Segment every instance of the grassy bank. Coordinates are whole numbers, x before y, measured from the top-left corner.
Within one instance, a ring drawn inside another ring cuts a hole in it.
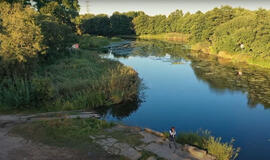
[[[185,34],[177,33],[166,33],[162,34],[158,34],[154,35],[147,34],[149,35],[142,35],[138,36],[139,38],[144,39],[150,39],[165,40],[179,42],[187,42],[188,40],[188,38],[189,36]]]
[[[219,53],[214,53],[211,46],[210,47],[209,43],[203,42],[199,43],[193,44],[191,46],[191,49],[195,51],[199,51],[205,54],[209,54],[217,56],[217,57],[227,59],[233,62],[237,63],[242,62],[246,63],[250,65],[254,65],[259,66],[265,68],[270,68],[270,57],[267,56],[253,55],[246,53],[231,53],[223,51],[217,52]]]
[[[102,47],[113,41],[120,41],[116,38],[94,37],[86,35],[81,38],[80,43],[83,49],[75,51],[69,52],[62,57],[51,60],[50,63],[40,64],[31,77],[24,79],[16,76],[14,81],[10,78],[5,78],[1,80],[0,89],[1,92],[0,97],[0,110],[5,111],[52,111],[63,110],[86,109],[92,109],[97,107],[110,105],[130,101],[136,101],[139,90],[140,78],[139,80],[137,73],[132,68],[127,67],[116,61],[101,58],[98,53]],[[87,42],[88,46],[84,46]]]
[[[270,68],[270,57],[267,56],[253,55],[246,53],[230,53],[223,51],[217,52],[219,53],[214,53],[214,52],[210,44],[206,42],[202,42],[194,44],[190,44],[191,48],[191,50],[201,52],[205,54],[209,54],[217,56],[217,57],[227,59],[233,62],[237,63],[242,62],[246,63],[250,65],[254,65],[266,68]],[[188,35],[186,35],[179,33],[163,33],[165,34],[149,35],[143,35],[139,36],[139,38],[146,39],[154,39],[172,42],[179,43],[177,42],[184,43],[189,43],[189,39]]]

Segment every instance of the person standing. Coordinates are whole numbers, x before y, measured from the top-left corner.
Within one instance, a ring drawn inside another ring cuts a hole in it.
[[[169,139],[170,143],[169,141],[169,147],[172,148],[171,144],[172,145],[173,144],[175,148],[175,151],[177,149],[177,145],[175,140],[176,134],[176,132],[175,127],[171,127],[171,129],[169,131]]]

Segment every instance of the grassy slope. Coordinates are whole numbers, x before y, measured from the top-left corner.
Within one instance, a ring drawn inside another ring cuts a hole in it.
[[[179,42],[187,42],[188,40],[188,35],[183,34],[179,33],[163,33],[165,34],[149,35],[140,35],[139,38],[146,39],[150,39],[165,40]]]
[[[255,65],[266,68],[270,68],[270,57],[267,57],[253,56],[249,54],[243,53],[240,54],[224,52],[220,52],[217,54],[211,52],[211,47],[209,44],[202,42],[200,43],[192,44],[191,47],[191,49],[195,51],[199,51],[206,54],[210,54],[215,55],[221,58],[228,59],[229,59],[234,62],[244,62],[251,65]],[[188,35],[184,35],[179,33],[163,33],[165,34],[151,35],[143,35],[139,36],[139,38],[146,39],[156,39],[168,41],[183,42],[188,42]]]
[[[84,37],[82,45],[89,44],[85,48],[80,50],[52,60],[49,64],[47,63],[39,66],[38,71],[34,73],[33,77],[29,83],[22,83],[19,81],[18,85],[13,86],[20,86],[14,89],[13,90],[12,86],[5,88],[9,99],[5,98],[0,104],[0,110],[3,112],[40,112],[65,110],[90,109],[97,107],[137,100],[137,96],[139,89],[140,80],[136,72],[132,68],[127,67],[116,61],[101,58],[98,53],[102,47],[113,41],[118,41],[121,39],[114,38],[110,39],[105,37],[86,36],[86,38]]]
[[[91,108],[106,105],[116,104],[125,101],[134,100],[138,92],[139,79],[136,72],[131,68],[124,66],[118,62],[100,58],[95,51],[83,51],[70,57],[58,60],[51,65],[45,66],[42,72],[42,76],[49,78],[52,82],[54,90],[54,103],[47,103],[46,105],[49,110],[67,110]]]

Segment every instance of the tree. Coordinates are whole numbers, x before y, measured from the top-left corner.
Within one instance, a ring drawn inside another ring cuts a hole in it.
[[[4,59],[8,61],[15,60],[19,62],[27,62],[31,58],[35,57],[39,54],[44,53],[45,46],[41,43],[43,40],[43,36],[40,28],[35,22],[37,15],[38,15],[36,11],[28,6],[24,8],[21,4],[17,3],[12,6],[8,3],[2,2],[0,5],[0,18],[2,21],[3,33],[0,34],[0,56]]]
[[[65,24],[59,23],[55,17],[51,16],[43,15],[39,15],[38,20],[37,20],[39,25],[41,26],[41,30],[44,37],[43,42],[42,40],[43,45],[47,46],[46,53],[45,57],[54,57],[60,54],[64,53],[65,49],[68,47],[70,47],[78,40],[76,34],[73,32],[71,27]]]
[[[173,12],[168,16],[167,21],[167,32],[177,32],[177,27],[179,23],[179,22],[183,17],[183,11],[181,10],[177,10]]]
[[[73,22],[73,21],[79,14],[79,4],[78,0],[57,0],[53,1],[49,0],[34,0],[36,9],[42,14],[50,15],[56,17],[59,22],[64,23],[73,27],[74,31],[75,30],[75,26]]]
[[[137,17],[133,19],[132,23],[134,24],[134,28],[136,33],[136,35],[148,34],[148,28],[149,20],[149,16],[144,14],[140,15]]]
[[[12,4],[16,3],[20,3],[24,5],[30,5],[30,3],[31,5],[30,0],[0,0],[0,4],[2,2],[6,2]]]
[[[100,14],[95,16],[94,16],[88,19],[83,20],[81,26],[83,33],[87,34],[102,35],[104,36],[112,34],[111,33],[111,27],[110,20],[108,16],[104,14]]]
[[[42,44],[43,38],[44,38],[42,34],[41,29],[36,23],[36,18],[38,14],[36,11],[28,6],[24,8],[22,4],[18,3],[10,4],[3,1],[0,5],[0,19],[2,19],[2,31],[0,34],[0,63],[1,67],[0,74],[2,78],[5,76],[13,77],[13,81],[15,80],[14,76],[21,76],[27,78],[30,74],[30,72],[34,69],[33,65],[37,64],[37,59],[38,55],[45,53],[46,46]]]
[[[269,45],[270,37],[270,17],[269,13],[265,10],[259,10],[252,14],[240,16],[233,19],[217,27],[212,39],[213,41],[213,49],[217,52],[222,51],[226,51],[232,53],[250,53],[251,55],[262,56],[269,56],[270,44]]]
[[[112,34],[115,35],[127,35],[134,34],[134,31],[132,21],[133,17],[129,17],[128,15],[122,14],[118,12],[114,12],[112,16],[111,15],[110,19],[112,30]]]
[[[226,22],[234,18],[235,16],[235,12],[232,7],[228,6],[223,6],[220,8],[215,8],[212,10],[205,13],[205,18],[206,16],[205,23],[205,28],[206,28],[202,33],[202,39],[211,42],[211,41],[210,37],[214,34],[215,28],[221,24]]]

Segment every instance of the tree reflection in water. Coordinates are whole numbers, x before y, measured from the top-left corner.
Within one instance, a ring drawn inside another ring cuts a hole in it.
[[[190,64],[197,78],[207,83],[211,89],[215,92],[236,91],[240,91],[247,95],[248,101],[248,105],[251,107],[255,107],[259,104],[264,105],[264,108],[270,108],[270,70],[254,66],[252,66],[242,63],[233,63],[226,59],[218,58],[215,56],[202,53],[196,52],[191,51],[186,44],[177,44],[173,42],[170,43],[156,40],[135,40],[132,45],[129,45],[133,48],[131,52],[132,56],[139,56],[146,57],[150,56],[159,57],[165,57],[166,55],[170,55],[169,61],[173,64],[178,64],[178,62],[186,61],[190,61]],[[111,112],[117,117],[122,117],[127,115],[127,111],[137,110],[136,104],[130,104],[129,107],[125,107],[116,106],[114,109],[112,106]]]
[[[128,117],[139,108],[141,102],[139,99],[138,101],[126,103],[114,105],[101,107],[97,108],[96,111],[100,114],[106,116],[106,115],[110,115],[120,120],[126,117]]]

